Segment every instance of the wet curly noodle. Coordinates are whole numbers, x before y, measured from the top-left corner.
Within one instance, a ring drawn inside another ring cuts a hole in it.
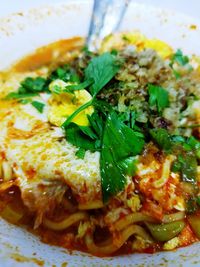
[[[38,49],[35,53],[24,58],[7,70],[0,73],[0,216],[10,222],[25,227],[39,236],[43,242],[90,253],[99,256],[106,256],[140,252],[152,253],[157,251],[170,250],[189,245],[200,240],[200,59],[196,56],[185,55],[184,49],[173,50],[168,44],[156,39],[148,39],[140,33],[123,33],[106,37],[98,52],[94,53],[83,47],[84,41],[80,38],[60,41]]]

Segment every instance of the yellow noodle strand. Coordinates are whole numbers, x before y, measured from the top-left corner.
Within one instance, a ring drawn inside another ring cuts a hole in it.
[[[135,235],[141,236],[141,237],[149,242],[152,242],[152,240],[148,233],[140,226],[136,225],[131,225],[125,229],[120,233],[120,237],[118,241],[118,245],[114,244],[114,242],[113,242],[110,244],[103,246],[100,245],[98,246],[94,243],[93,236],[91,233],[87,233],[85,239],[86,244],[89,251],[91,253],[98,255],[108,255],[113,253],[119,249],[128,239],[130,236]]]
[[[0,193],[6,190],[12,186],[15,185],[15,181],[13,180],[9,180],[11,181],[7,181],[0,184]]]
[[[117,229],[115,230],[119,231],[123,229],[129,225],[137,222],[144,221],[152,222],[156,222],[157,221],[153,218],[147,215],[140,212],[138,212],[130,214],[123,218],[119,220],[113,225],[114,229]]]
[[[50,220],[46,218],[43,219],[43,225],[48,228],[52,230],[59,231],[65,230],[66,229],[72,225],[82,220],[84,220],[88,219],[88,216],[86,212],[77,212],[77,213],[70,215],[65,219],[61,221],[57,222]]]
[[[166,183],[169,178],[170,173],[171,163],[175,160],[175,156],[171,155],[169,155],[165,160],[164,164],[163,165],[162,171],[161,178],[153,182],[153,186],[156,188],[160,188],[161,187]]]

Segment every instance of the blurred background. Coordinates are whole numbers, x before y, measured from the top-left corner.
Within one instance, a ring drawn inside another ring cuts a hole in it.
[[[200,0],[131,0],[135,2],[156,6],[158,7],[162,7],[174,10],[179,11],[182,13],[188,14],[200,19]],[[81,1],[79,0],[4,0],[6,1],[0,0],[0,16],[26,9],[30,7],[31,5],[31,7],[48,4],[51,3],[66,2],[70,1],[71,2]],[[91,2],[93,0],[82,0],[83,2],[85,1],[89,1]],[[98,0],[101,1],[103,0]]]

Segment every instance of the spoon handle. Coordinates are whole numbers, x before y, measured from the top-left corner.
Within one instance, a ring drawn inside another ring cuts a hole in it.
[[[94,0],[93,12],[88,35],[87,42],[88,49],[91,51],[94,51],[98,49],[100,41],[101,40],[107,35],[117,30],[122,20],[130,0]]]

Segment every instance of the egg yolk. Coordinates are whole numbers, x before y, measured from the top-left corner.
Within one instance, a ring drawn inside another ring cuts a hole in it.
[[[70,115],[74,113],[78,108],[92,99],[92,96],[85,90],[79,90],[75,91],[72,93],[63,92],[61,91],[67,86],[72,84],[68,83],[63,82],[65,81],[60,80],[55,80],[50,84],[49,88],[52,93],[53,93],[49,100],[48,118],[49,122],[55,125],[60,127]],[[92,114],[94,110],[92,106],[90,106],[81,112],[75,117],[71,120],[78,125],[83,126],[87,126],[89,123],[87,116]],[[54,89],[56,84],[61,90],[60,94],[57,94],[53,92],[53,87]]]

